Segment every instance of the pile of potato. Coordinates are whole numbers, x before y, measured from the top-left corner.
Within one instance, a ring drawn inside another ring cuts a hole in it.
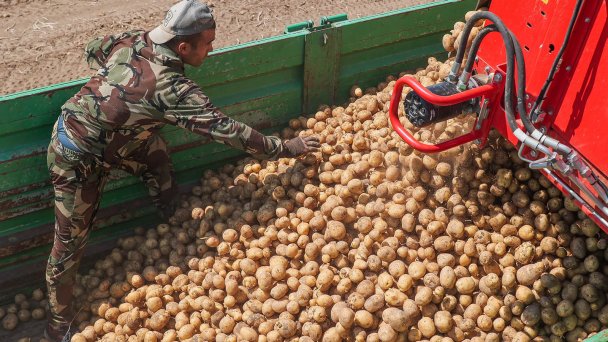
[[[387,113],[394,76],[373,89],[352,88],[352,101],[344,107],[324,108],[310,118],[293,119],[281,136],[317,134],[322,142],[321,151],[296,160],[258,161],[249,158],[215,171],[208,170],[168,223],[119,241],[119,247],[78,280],[79,332],[71,341],[166,341],[196,339],[208,341],[531,341],[578,340],[607,326],[608,308],[606,301],[607,241],[596,225],[542,175],[527,168],[510,144],[494,135],[487,147],[469,145],[432,155],[419,154],[402,141],[389,126]],[[460,118],[421,129],[413,128],[404,118],[401,122],[423,141],[445,140],[470,129],[471,121]],[[441,71],[451,64],[429,59],[429,65],[413,75],[426,84],[441,81]]]
[[[427,156],[413,150],[391,129],[387,114],[395,77],[390,76],[375,89],[352,88],[350,101],[346,106],[320,109],[313,117],[295,119],[279,134],[283,137],[316,134],[322,142],[321,150],[298,159],[259,161],[248,158],[215,171],[207,170],[169,221],[149,230],[137,227],[135,236],[119,239],[118,247],[77,280],[75,291],[78,314],[75,320],[80,331],[71,341],[173,341],[177,340],[220,341],[509,341],[578,341],[608,326],[607,283],[608,240],[598,227],[540,173],[528,169],[511,145],[493,132],[488,146],[467,145]],[[466,116],[418,129],[402,117],[401,121],[420,141],[433,142],[449,139],[471,129],[472,121]],[[441,82],[454,62],[429,59],[427,67],[412,74],[425,86]]]
[[[22,293],[15,295],[13,303],[3,307],[0,307],[0,317],[2,329],[10,331],[15,329],[20,322],[27,322],[32,319],[36,320],[40,320],[46,317],[46,312],[47,300],[45,297],[45,293],[40,289],[36,289],[32,293],[29,299]]]
[[[450,33],[445,34],[442,39],[442,43],[445,50],[450,53],[455,53],[459,49],[460,43],[462,36],[462,32],[465,26],[465,23],[467,21],[477,12],[483,10],[481,9],[477,11],[470,11],[465,14],[465,22],[459,22],[454,23],[454,29],[449,31]],[[479,20],[472,29],[470,34],[467,40],[467,49],[471,45],[473,40],[477,35],[484,24],[485,20]]]

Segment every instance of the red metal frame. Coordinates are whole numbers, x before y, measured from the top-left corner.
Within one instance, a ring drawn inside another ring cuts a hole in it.
[[[570,146],[580,154],[604,183],[608,185],[608,158],[605,150],[608,145],[608,128],[604,124],[608,118],[608,98],[606,94],[608,69],[606,58],[608,54],[608,29],[606,0],[585,0],[582,6],[567,46],[562,57],[562,62],[547,93],[542,108],[544,114],[536,126],[547,130],[547,134]],[[510,30],[514,33],[523,49],[526,66],[526,86],[527,104],[532,104],[536,99],[549,73],[551,67],[561,47],[577,0],[526,1],[522,0],[502,1],[495,1],[491,3],[489,10],[499,16]],[[484,41],[479,49],[477,69],[482,71],[485,66],[498,69],[504,61],[504,51],[501,39],[497,34],[490,34]],[[587,204],[577,203],[581,209],[608,233],[608,227],[590,213],[589,207],[606,219],[594,202],[564,176],[555,171],[552,175],[543,172],[554,185],[564,192],[563,182],[573,189]],[[492,126],[496,128],[514,144],[518,141],[510,132],[502,115],[496,115]],[[589,188],[592,187],[577,173],[575,177]],[[555,180],[554,175],[560,178]]]
[[[398,112],[402,91],[405,85],[410,87],[426,101],[442,106],[454,105],[477,97],[495,98],[501,89],[494,83],[492,83],[460,93],[448,96],[441,96],[430,92],[412,76],[403,76],[396,81],[394,87],[389,109],[389,116],[392,127],[398,134],[403,139],[414,148],[420,151],[428,153],[434,153],[439,152],[479,139],[486,140],[489,129],[489,117],[481,128],[447,141],[437,144],[428,144],[422,143],[416,140],[407,129],[405,129],[399,120]]]
[[[608,60],[608,34],[607,5],[605,0],[585,0],[583,4],[558,70],[550,87],[542,107],[543,114],[536,126],[578,152],[604,184],[608,184],[608,161],[606,150],[608,146],[608,126],[604,125],[608,117]],[[526,65],[526,104],[528,108],[536,100],[562,44],[577,0],[528,1],[524,0],[498,1],[494,0],[488,9],[497,15],[514,34],[522,46]],[[471,140],[482,132],[473,132],[438,145],[427,145],[414,140],[412,135],[401,125],[397,117],[401,91],[405,81],[400,81],[400,88],[395,87],[394,93],[400,94],[391,99],[391,122],[399,135],[415,148],[425,152],[437,152]],[[487,67],[493,72],[505,72],[505,52],[500,34],[491,33],[484,40],[479,50],[475,67],[479,73],[485,73]],[[563,183],[573,189],[587,204],[578,203],[579,207],[608,233],[608,226],[591,214],[590,207],[607,222],[608,216],[603,215],[592,199],[587,196],[563,175],[556,172],[552,174],[544,173],[554,185],[566,193]],[[503,104],[493,99],[484,127],[496,129],[514,144],[519,144],[507,125]],[[454,99],[468,99],[471,93],[467,91],[447,99],[428,93],[420,84],[410,81],[408,85],[429,102],[447,105]],[[574,174],[576,178],[590,189],[589,184],[578,174]]]

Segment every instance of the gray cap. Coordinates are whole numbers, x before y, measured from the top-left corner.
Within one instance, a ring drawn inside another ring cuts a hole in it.
[[[207,5],[196,0],[183,0],[172,6],[166,14],[162,24],[153,29],[149,34],[150,39],[155,43],[162,44],[167,42],[176,36],[184,36],[199,33],[214,26],[214,19],[211,10]]]

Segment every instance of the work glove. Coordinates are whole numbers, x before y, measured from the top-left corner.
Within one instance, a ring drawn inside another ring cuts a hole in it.
[[[320,147],[319,139],[315,136],[308,136],[306,137],[297,137],[283,142],[284,150],[280,157],[295,157],[300,156],[306,153],[311,152],[318,151]]]

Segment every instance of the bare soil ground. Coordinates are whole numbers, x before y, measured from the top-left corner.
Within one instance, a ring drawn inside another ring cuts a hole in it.
[[[94,37],[136,29],[149,30],[158,24],[166,11],[176,0],[77,0],[0,0],[0,95],[26,90],[90,76],[94,73],[86,67],[82,53],[85,44]],[[218,25],[217,31],[216,48],[245,42],[280,34],[287,25],[311,19],[318,23],[320,16],[347,13],[351,19],[414,5],[432,2],[433,0],[275,0],[208,0],[207,2],[214,10]]]

